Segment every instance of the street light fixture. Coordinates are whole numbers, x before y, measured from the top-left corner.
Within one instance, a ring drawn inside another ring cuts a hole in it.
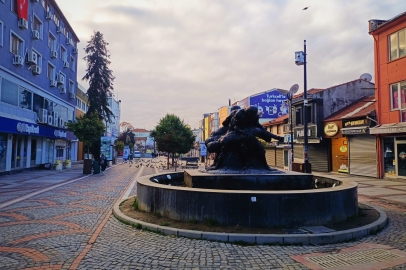
[[[295,64],[299,66],[304,64],[304,119],[304,172],[306,173],[310,173],[309,168],[308,147],[308,110],[307,89],[307,82],[306,55],[307,57],[306,50],[306,40],[304,40],[304,51],[295,52]]]

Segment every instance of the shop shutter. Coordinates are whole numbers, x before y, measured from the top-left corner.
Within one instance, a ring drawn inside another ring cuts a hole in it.
[[[321,172],[328,172],[328,146],[327,141],[322,141],[319,143],[309,144],[309,162],[311,165],[311,169],[312,171]]]
[[[302,144],[294,144],[293,147],[294,157],[294,161],[297,162],[299,162],[296,160],[300,159],[298,160],[303,160],[304,158],[304,145]]]
[[[267,162],[270,167],[275,167],[276,165],[276,158],[275,154],[276,154],[275,152],[276,148],[274,147],[268,147],[264,150],[266,150],[266,158]]]
[[[349,139],[349,174],[356,175],[372,177],[377,177],[376,147],[376,138],[373,136],[363,135],[365,136],[354,136]]]
[[[276,167],[278,167],[283,168],[284,166],[284,148],[276,148]]]

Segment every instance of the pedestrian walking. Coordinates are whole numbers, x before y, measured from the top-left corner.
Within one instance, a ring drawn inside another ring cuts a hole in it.
[[[107,164],[107,160],[104,154],[103,153],[100,159],[100,164],[102,173],[104,176],[104,172],[106,168]]]

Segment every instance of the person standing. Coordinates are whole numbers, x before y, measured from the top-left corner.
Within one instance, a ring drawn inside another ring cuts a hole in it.
[[[104,154],[103,153],[100,159],[100,164],[102,173],[104,176],[104,172],[106,168],[107,164],[107,160]]]

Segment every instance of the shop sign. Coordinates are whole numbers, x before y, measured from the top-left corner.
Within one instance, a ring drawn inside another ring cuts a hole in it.
[[[291,138],[290,134],[288,135],[284,135],[284,143],[286,144],[290,144],[291,140]],[[296,142],[296,140],[297,139],[293,138],[293,142]]]
[[[343,135],[363,134],[367,134],[368,132],[369,127],[368,129],[368,127],[364,127],[362,128],[348,129],[346,130],[342,129],[341,132]]]
[[[370,134],[380,134],[397,133],[402,133],[406,132],[406,127],[391,127],[389,128],[371,128],[370,130]]]
[[[331,137],[337,135],[337,134],[339,130],[339,128],[337,124],[333,122],[330,122],[329,124],[328,122],[324,128],[324,132],[326,136],[330,136]]]
[[[308,127],[308,137],[311,138],[318,138],[317,135],[317,130],[316,126],[312,126]],[[295,130],[294,131],[296,136],[293,137],[296,138],[304,138],[304,128],[302,127],[300,128],[295,128]]]
[[[60,130],[55,130],[54,133],[55,137],[63,138],[67,138],[67,132]]]
[[[369,126],[370,124],[369,120],[367,119],[362,119],[360,120],[343,120],[343,127],[350,127],[365,126]]]
[[[39,134],[39,126],[31,125],[24,123],[19,122],[16,127],[18,132],[22,133],[35,134]]]

